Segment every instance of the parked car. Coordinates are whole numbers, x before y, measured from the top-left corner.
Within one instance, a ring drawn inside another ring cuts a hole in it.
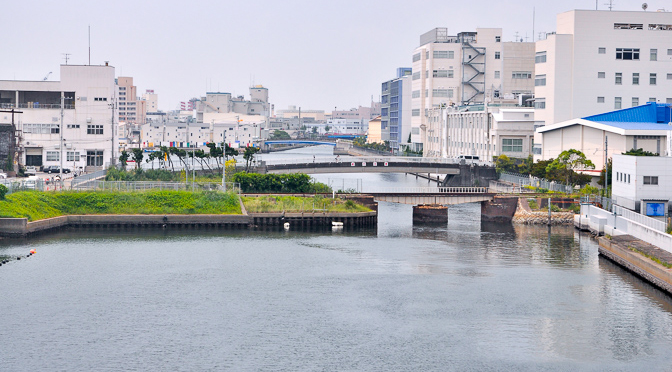
[[[35,176],[37,172],[37,171],[36,167],[32,166],[26,166],[24,172],[26,175],[31,176]]]
[[[3,172],[0,172],[0,179],[5,179],[7,178],[7,174]]]
[[[44,167],[44,172],[49,174],[54,173],[60,173],[60,167],[58,166],[49,166],[45,168]],[[68,168],[63,167],[63,173],[69,173],[72,171]]]

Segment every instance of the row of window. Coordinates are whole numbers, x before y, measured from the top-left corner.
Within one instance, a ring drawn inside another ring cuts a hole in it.
[[[521,139],[502,139],[502,151],[505,152],[523,152],[523,140]]]
[[[614,109],[621,109],[622,107],[622,97],[614,97]],[[640,106],[640,102],[639,97],[632,97],[631,102],[632,107]],[[597,103],[605,103],[605,97],[601,96],[597,96]],[[657,99],[654,97],[650,97],[647,102],[657,102]],[[672,103],[672,98],[667,98],[665,103]]]
[[[614,23],[614,29],[619,30],[643,30],[643,24],[635,23]],[[668,31],[672,30],[672,25],[666,24],[648,24],[648,30],[657,31]]]
[[[626,174],[621,172],[616,172],[616,181],[625,183],[630,184],[631,178],[630,179],[630,174]],[[659,184],[658,180],[658,176],[643,176],[643,185],[657,185]]]
[[[455,55],[454,51],[440,51],[434,50],[432,56],[436,59],[454,59]],[[417,53],[412,56],[412,62],[416,62],[421,60],[421,53]],[[497,59],[501,59],[501,52],[495,52],[494,54],[494,58]],[[429,58],[429,51],[427,51],[426,54],[426,58]]]
[[[60,161],[60,151],[46,151],[46,160],[49,161]],[[67,151],[66,156],[66,160],[67,162],[71,162],[79,160],[80,156],[80,152]]]
[[[617,71],[614,76],[615,76],[615,85],[623,85],[623,73]],[[640,73],[632,73],[632,85],[640,85]],[[649,85],[657,85],[657,73],[649,73]],[[602,79],[606,78],[606,72],[598,72],[598,79]],[[667,80],[672,80],[672,73],[667,73],[666,76]]]

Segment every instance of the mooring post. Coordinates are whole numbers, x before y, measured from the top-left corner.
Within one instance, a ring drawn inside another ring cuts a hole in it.
[[[551,199],[549,196],[548,201],[548,224],[550,227],[551,223]]]

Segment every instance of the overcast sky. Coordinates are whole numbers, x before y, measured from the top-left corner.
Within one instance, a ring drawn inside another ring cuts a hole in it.
[[[369,105],[372,96],[378,101],[381,82],[394,78],[396,67],[410,66],[412,52],[419,42],[419,35],[435,27],[448,27],[450,35],[483,27],[503,28],[504,41],[513,41],[515,33],[532,41],[533,7],[536,7],[535,32],[554,31],[556,14],[573,9],[596,9],[596,0],[535,1],[531,0],[467,1],[329,0],[243,1],[147,1],[143,0],[87,1],[24,1],[3,1],[3,35],[0,56],[0,79],[41,80],[52,70],[49,80],[59,80],[59,65],[64,63],[63,53],[71,53],[69,64],[88,64],[87,27],[91,24],[91,64],[102,64],[107,61],[116,68],[116,76],[132,76],[139,93],[152,88],[159,96],[159,107],[163,110],[177,109],[180,101],[202,96],[208,91],[219,91],[248,96],[250,84],[261,84],[269,89],[270,99],[277,111],[291,105],[328,111]],[[614,10],[641,11],[642,0],[614,0]],[[648,2],[650,12],[670,5],[669,1],[652,0]],[[606,11],[608,0],[597,0],[598,8]]]

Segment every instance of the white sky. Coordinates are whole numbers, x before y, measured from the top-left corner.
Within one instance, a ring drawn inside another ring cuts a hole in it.
[[[253,83],[266,86],[276,110],[295,105],[307,109],[339,110],[369,104],[372,96],[378,101],[381,82],[394,78],[396,67],[410,66],[413,49],[419,45],[419,35],[436,27],[448,27],[450,35],[483,27],[503,28],[504,41],[513,41],[515,33],[532,40],[532,8],[536,7],[535,32],[554,31],[556,14],[573,9],[595,9],[596,0],[535,1],[531,0],[410,1],[388,0],[289,0],[283,1],[257,0],[148,1],[144,0],[84,1],[67,0],[51,1],[4,1],[2,7],[4,32],[0,49],[0,79],[41,80],[52,70],[51,80],[59,80],[59,64],[64,63],[62,53],[71,53],[70,65],[88,63],[87,28],[91,24],[91,64],[103,64],[106,60],[116,67],[117,76],[132,76],[139,93],[152,88],[159,96],[159,106],[163,111],[178,108],[179,102],[205,95],[206,91],[221,91],[249,97],[248,87]],[[614,10],[641,11],[642,0],[614,0]],[[650,0],[649,11],[671,6],[669,1]],[[608,0],[597,0],[598,8],[606,11]]]

